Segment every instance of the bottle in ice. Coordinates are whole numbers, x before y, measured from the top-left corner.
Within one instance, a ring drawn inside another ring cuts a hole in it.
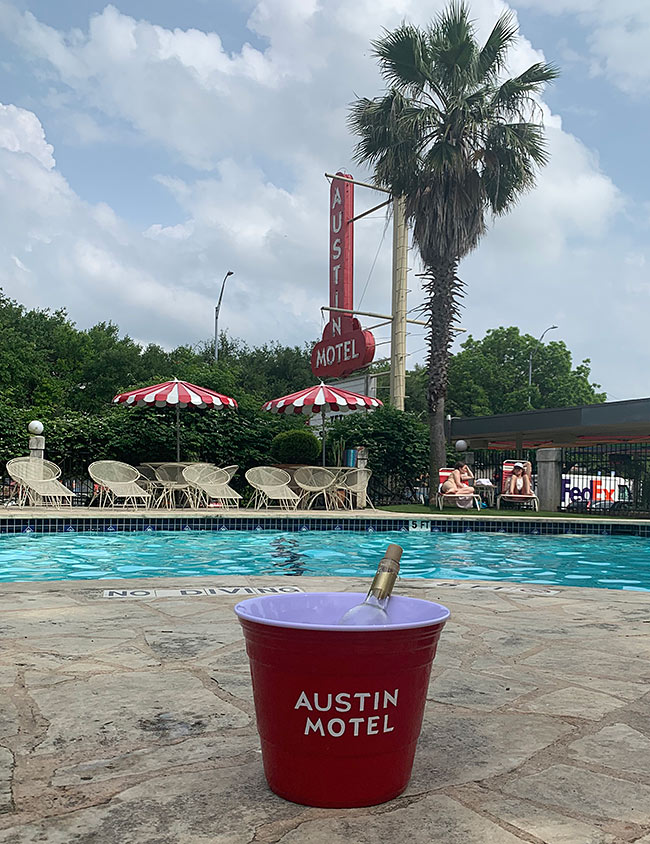
[[[380,562],[368,593],[363,602],[353,607],[344,614],[338,622],[343,625],[357,626],[370,625],[381,625],[388,622],[387,607],[393,587],[399,573],[399,563],[403,550],[399,545],[390,544],[383,558]]]

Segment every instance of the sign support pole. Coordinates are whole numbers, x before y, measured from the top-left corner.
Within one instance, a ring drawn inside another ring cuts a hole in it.
[[[407,298],[408,248],[408,231],[406,223],[405,204],[404,197],[395,197],[393,201],[393,248],[392,293],[391,352],[390,375],[390,404],[398,410],[404,410],[406,387],[406,344]]]

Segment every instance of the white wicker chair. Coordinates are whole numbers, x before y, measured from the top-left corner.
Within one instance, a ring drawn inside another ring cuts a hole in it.
[[[48,460],[28,457],[19,457],[8,461],[6,467],[7,472],[17,485],[18,506],[23,506],[27,503],[37,506],[39,505],[59,507],[63,503],[71,505],[75,494],[59,481],[61,470],[57,465]]]
[[[307,466],[297,468],[293,476],[294,483],[303,491],[299,506],[309,510],[317,499],[322,495],[325,509],[329,510],[336,508],[332,496],[332,492],[335,488],[336,476],[327,468]]]
[[[355,509],[355,506],[360,509],[368,506],[373,509],[375,509],[373,504],[367,494],[367,488],[372,472],[370,469],[350,469],[342,478],[337,485],[337,489],[343,491],[343,503],[346,508]]]
[[[183,469],[183,477],[193,491],[193,506],[208,506],[211,499],[225,507],[233,506],[238,508],[242,496],[229,486],[229,475],[225,470],[212,467],[206,464],[193,464]]]
[[[158,507],[163,502],[164,484],[158,480],[155,470],[150,464],[139,464],[136,468],[141,475],[136,483],[151,495],[150,504],[153,507]]]
[[[291,476],[285,471],[276,467],[262,466],[249,469],[245,474],[246,480],[255,491],[255,493],[248,506],[260,509],[269,507],[269,501],[277,501],[282,509],[296,509],[300,498],[289,486]]]
[[[191,507],[193,503],[193,491],[184,476],[184,470],[188,464],[172,462],[168,462],[155,467],[155,473],[156,477],[162,486],[162,490],[158,505],[172,509],[176,504],[176,496],[179,492]]]
[[[137,482],[140,477],[138,470],[127,464],[117,461],[103,460],[92,463],[88,468],[89,475],[98,487],[98,491],[94,494],[91,504],[99,495],[99,507],[107,506],[115,507],[118,500],[122,499],[123,505],[137,507],[139,503],[147,504],[151,498],[150,494],[141,487]]]

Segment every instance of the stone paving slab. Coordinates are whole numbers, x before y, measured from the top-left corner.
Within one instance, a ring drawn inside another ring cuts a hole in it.
[[[549,591],[523,585],[517,593],[470,581],[400,580],[400,592],[439,601],[453,610],[434,663],[423,727],[411,781],[402,796],[382,806],[350,810],[313,809],[286,802],[269,791],[263,776],[246,652],[232,608],[242,596],[149,597],[142,599],[103,598],[104,589],[189,588],[202,585],[199,578],[154,578],[128,581],[19,583],[0,585],[0,844],[363,844],[382,840],[453,844],[650,844],[650,596],[643,593],[559,587]],[[283,577],[281,583],[310,591],[361,590],[368,584],[355,578]],[[210,577],[210,585],[278,586],[278,577]]]

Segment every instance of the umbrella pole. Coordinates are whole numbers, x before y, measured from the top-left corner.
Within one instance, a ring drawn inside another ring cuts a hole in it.
[[[326,461],[326,441],[325,418],[325,409],[324,404],[321,410],[322,426],[322,465],[324,468]]]
[[[180,463],[180,410],[178,402],[176,405],[176,461]]]

